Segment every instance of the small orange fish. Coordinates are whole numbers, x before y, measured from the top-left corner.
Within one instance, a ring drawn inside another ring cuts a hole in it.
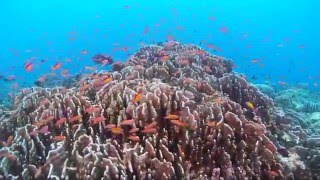
[[[66,118],[62,117],[64,118],[59,119],[56,123],[56,127],[60,127],[65,121],[66,123]]]
[[[171,120],[170,122],[175,125],[176,125],[180,127],[184,127],[187,125],[183,122],[178,120]]]
[[[58,62],[52,66],[51,71],[54,71],[60,68],[61,66],[62,65]]]
[[[65,136],[61,135],[57,135],[59,136],[55,136],[54,135],[53,140],[58,142],[63,141],[65,140]]]
[[[287,82],[282,81],[278,81],[278,84],[282,86],[284,86],[288,84]]]
[[[91,118],[90,121],[91,122],[94,124],[100,123],[101,122],[105,120],[106,118],[102,116],[98,116],[100,117]]]
[[[103,79],[103,83],[107,84],[108,83],[112,81],[112,78],[110,77],[106,77],[108,78]]]
[[[85,91],[91,87],[91,85],[89,84],[84,84],[86,85],[82,85],[79,90],[81,92]]]
[[[40,102],[40,106],[44,106],[48,104],[49,103],[51,102],[47,99],[42,100]]]
[[[141,131],[141,132],[145,134],[152,134],[157,132],[157,129],[153,128],[147,128]]]
[[[145,130],[146,129],[154,128],[157,124],[157,122],[153,121],[155,122],[150,123],[150,124],[145,126]]]
[[[132,119],[128,120],[125,120],[120,123],[120,125],[124,125],[123,126],[127,125],[132,126],[133,125],[135,121]]]
[[[207,44],[207,48],[212,49],[214,49],[214,45],[212,44]]]
[[[116,125],[114,124],[107,124],[105,127],[105,129],[111,129],[116,127]]]
[[[123,129],[119,127],[113,127],[115,128],[111,128],[111,132],[114,134],[123,134]]]
[[[228,31],[227,27],[222,27],[218,29],[220,30],[219,31],[222,33],[227,33]]]
[[[173,40],[173,36],[169,35],[168,34],[167,39],[168,41],[172,41]]]
[[[68,121],[71,122],[77,121],[81,120],[81,116],[79,115],[73,117]]]
[[[142,95],[141,93],[138,93],[133,97],[132,102],[135,103],[139,101]]]
[[[178,117],[180,116],[176,115],[169,114],[169,115],[165,117],[165,119],[170,120],[176,120],[180,118]]]
[[[85,112],[90,114],[92,113],[96,113],[101,110],[100,109],[99,107],[95,107],[91,106],[91,107],[85,109]]]
[[[33,63],[26,63],[25,62],[24,67],[28,73],[29,72],[31,71],[33,67]]]
[[[136,127],[132,128],[129,132],[130,133],[135,133],[139,131],[139,128],[134,128]]]
[[[169,55],[165,55],[161,57],[160,60],[162,61],[166,61],[170,60],[170,56]]]
[[[140,138],[138,136],[134,135],[131,135],[127,138],[130,140],[135,142],[140,141]]]
[[[259,62],[258,61],[257,59],[254,59],[250,62],[255,63]]]
[[[46,119],[46,121],[52,121],[54,118],[55,120],[54,116],[48,116]]]

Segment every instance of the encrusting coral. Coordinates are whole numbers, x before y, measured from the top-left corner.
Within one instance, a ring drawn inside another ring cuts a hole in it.
[[[241,178],[282,178],[289,175],[275,157],[278,149],[270,139],[272,136],[267,128],[273,123],[269,110],[273,108],[273,102],[245,80],[232,72],[232,61],[219,56],[214,56],[194,45],[185,45],[175,42],[167,42],[162,44],[145,46],[129,58],[126,63],[114,63],[110,72],[98,72],[86,75],[79,81],[77,86],[69,89],[61,87],[24,89],[16,96],[12,111],[1,119],[0,133],[6,136],[0,154],[1,165],[0,173],[4,178],[43,179],[47,178],[80,179],[209,179],[223,177],[227,179]],[[248,102],[255,107],[246,106]]]

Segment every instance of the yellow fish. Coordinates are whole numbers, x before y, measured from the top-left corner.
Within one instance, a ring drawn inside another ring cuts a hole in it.
[[[245,103],[247,107],[251,109],[252,110],[254,110],[254,106],[253,103],[248,101],[248,102]]]

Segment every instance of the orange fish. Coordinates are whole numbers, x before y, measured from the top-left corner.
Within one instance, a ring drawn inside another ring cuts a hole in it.
[[[60,68],[61,66],[62,65],[58,62],[52,66],[51,71],[54,71]]]
[[[172,41],[173,40],[173,36],[169,35],[168,34],[167,39],[168,41]]]
[[[227,33],[228,29],[226,27],[222,27],[219,29],[221,33]]]
[[[178,120],[171,120],[170,122],[175,125],[182,127],[185,127],[187,125],[183,122]]]
[[[46,119],[46,121],[52,121],[54,118],[55,120],[54,116],[48,116]]]
[[[102,116],[98,116],[100,117],[91,118],[90,121],[94,124],[100,123],[101,122],[105,120],[106,118]]]
[[[99,107],[88,107],[90,108],[86,108],[85,111],[85,112],[90,114],[91,113],[96,113],[101,110],[100,109]]]
[[[61,135],[57,135],[59,136],[55,136],[54,135],[53,140],[58,142],[63,141],[65,140],[65,136]]]
[[[180,118],[178,117],[180,116],[176,115],[169,114],[169,115],[165,117],[165,119],[170,120],[176,120]]]
[[[135,142],[140,141],[140,138],[138,136],[134,135],[131,135],[127,138],[130,140]]]
[[[257,59],[254,59],[250,62],[255,63],[259,62],[258,61]]]
[[[127,125],[132,126],[133,125],[135,121],[132,119],[128,120],[125,120],[120,123],[120,125],[124,125],[123,126]]]
[[[207,47],[210,49],[214,49],[214,45],[212,44],[207,44]]]
[[[90,88],[91,85],[89,84],[84,84],[86,85],[82,85],[79,90],[81,92],[85,91]]]
[[[170,60],[170,56],[169,55],[165,55],[161,57],[160,60],[162,61],[166,61]]]
[[[123,134],[123,129],[119,127],[113,127],[115,128],[111,128],[111,132],[114,134]]]
[[[287,85],[287,82],[279,81],[278,80],[278,84],[283,86]]]
[[[28,63],[28,62],[24,64],[24,67],[28,73],[29,72],[31,71],[33,67],[33,63]]]
[[[153,121],[155,122],[150,123],[149,125],[145,126],[145,130],[146,129],[154,128],[157,124],[157,122]]]
[[[56,127],[60,127],[66,120],[66,118],[62,117],[64,118],[59,119],[56,123]]]
[[[139,101],[142,95],[141,93],[137,93],[132,100],[133,103],[135,103]]]
[[[153,128],[146,128],[140,132],[143,132],[141,133],[148,134],[152,134],[157,132],[157,129]]]
[[[104,127],[107,129],[111,129],[116,127],[116,125],[114,124],[108,124]]]
[[[103,83],[106,83],[104,84],[111,82],[112,80],[112,78],[111,77],[107,77],[103,79]]]
[[[79,115],[73,117],[68,121],[71,122],[77,121],[81,120],[81,116]]]

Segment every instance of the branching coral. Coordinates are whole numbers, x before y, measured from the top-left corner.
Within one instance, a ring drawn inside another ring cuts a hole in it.
[[[143,47],[124,64],[118,63],[113,66],[114,72],[98,72],[84,76],[78,83],[77,87],[68,89],[64,88],[35,88],[22,90],[16,97],[12,113],[1,121],[0,132],[12,137],[12,141],[5,144],[5,148],[1,152],[1,174],[5,177],[13,176],[17,177],[41,179],[45,178],[110,179],[206,179],[223,177],[227,179],[250,177],[270,178],[275,177],[283,178],[282,165],[275,160],[277,148],[269,138],[265,124],[273,123],[268,111],[273,105],[272,101],[243,79],[232,72],[232,62],[222,57],[211,55],[194,45],[183,45],[176,42],[168,42],[162,44]],[[248,101],[255,105],[255,111],[243,105]]]

